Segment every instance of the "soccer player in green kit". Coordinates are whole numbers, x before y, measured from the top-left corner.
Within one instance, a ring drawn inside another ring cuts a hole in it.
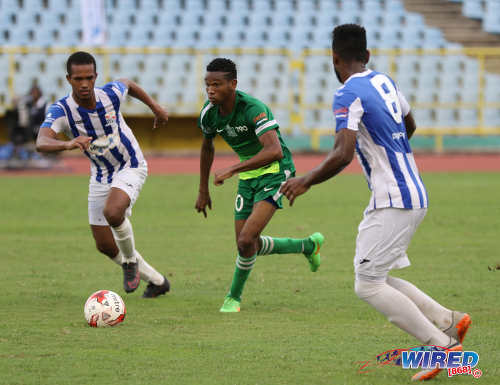
[[[320,249],[324,240],[323,234],[316,233],[304,239],[276,238],[260,235],[278,208],[282,208],[282,195],[279,191],[282,183],[295,174],[295,169],[290,152],[281,137],[279,127],[270,110],[264,103],[236,89],[237,83],[237,73],[235,63],[228,59],[216,58],[208,65],[205,81],[208,98],[201,111],[198,121],[198,125],[203,133],[200,162],[200,178],[199,193],[195,208],[207,216],[206,207],[211,208],[211,200],[208,186],[210,171],[214,157],[213,138],[219,133],[238,155],[240,159],[239,163],[215,172],[214,185],[219,186],[235,174],[239,174],[239,182],[235,205],[235,231],[238,252],[235,271],[230,289],[220,310],[222,312],[239,312],[242,291],[258,255],[297,253],[303,253],[309,262],[311,271],[315,272],[320,264]]]

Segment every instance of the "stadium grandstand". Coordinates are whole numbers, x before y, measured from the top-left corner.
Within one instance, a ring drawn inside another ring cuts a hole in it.
[[[78,47],[91,51],[97,57],[100,82],[123,76],[135,80],[167,108],[173,117],[196,117],[205,98],[203,80],[205,66],[215,56],[229,57],[238,64],[239,88],[269,103],[292,148],[319,149],[331,146],[334,123],[331,106],[334,91],[339,85],[333,73],[330,54],[331,32],[334,26],[343,23],[358,23],[365,26],[372,55],[369,67],[389,74],[395,79],[413,107],[421,136],[415,138],[416,147],[442,150],[457,143],[469,149],[479,141],[484,148],[500,148],[500,31],[500,0],[170,0],[109,0],[103,1],[53,0],[0,0],[0,116],[16,95],[26,94],[35,81],[44,92],[48,100],[52,101],[70,91],[65,79],[65,59]],[[147,110],[139,103],[130,102],[125,110],[129,116],[147,117]],[[97,31],[89,24],[89,17],[96,19]],[[93,32],[100,36],[93,40]]]

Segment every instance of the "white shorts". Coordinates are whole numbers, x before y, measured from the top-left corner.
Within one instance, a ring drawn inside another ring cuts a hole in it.
[[[131,201],[129,206],[126,211],[126,216],[130,217],[132,213],[132,208],[138,197],[147,176],[147,167],[140,168],[126,168],[121,170],[114,176],[111,184],[101,184],[91,180],[89,185],[88,204],[88,213],[90,225],[109,225],[103,214],[103,210],[109,193],[112,187],[118,188],[126,193],[129,197]]]
[[[356,253],[354,259],[354,267],[356,279],[384,281],[389,271],[395,269],[400,269],[411,265],[406,253],[410,242],[418,226],[426,215],[427,209],[411,209],[383,208],[365,212],[364,217],[359,226],[356,244]]]

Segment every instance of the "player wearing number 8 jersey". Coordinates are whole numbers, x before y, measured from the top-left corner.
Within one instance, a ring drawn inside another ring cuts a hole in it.
[[[303,177],[290,179],[280,188],[292,204],[296,197],[306,192],[312,185],[320,183],[341,172],[350,162],[356,152],[372,193],[362,221],[359,226],[354,261],[356,294],[383,314],[393,323],[415,337],[425,345],[436,345],[453,350],[462,350],[461,344],[470,323],[470,318],[467,314],[448,310],[407,281],[387,275],[391,270],[406,267],[410,264],[406,253],[410,240],[426,213],[428,203],[426,191],[414,160],[409,141],[416,128],[408,103],[392,79],[384,74],[369,70],[365,66],[369,59],[369,52],[366,48],[366,33],[363,27],[351,24],[338,26],[334,29],[332,46],[334,68],[339,81],[345,84],[336,91],[333,107],[336,120],[336,131],[334,148],[322,163]],[[440,369],[421,371],[414,376],[413,380],[427,380],[437,375]]]
[[[199,194],[195,208],[206,216],[206,207],[212,208],[208,185],[209,174],[214,155],[213,138],[219,133],[239,156],[240,162],[228,168],[216,171],[214,183],[220,185],[235,174],[239,174],[238,190],[235,205],[235,228],[238,254],[231,288],[224,301],[221,312],[238,312],[240,308],[241,296],[243,288],[258,255],[296,253],[303,253],[308,260],[312,271],[316,271],[320,263],[319,250],[324,238],[319,232],[303,239],[261,237],[261,233],[277,209],[282,208],[282,195],[279,191],[281,184],[289,177],[294,175],[295,169],[290,152],[281,137],[278,124],[269,108],[258,100],[236,89],[237,79],[236,66],[231,60],[219,58],[214,60],[208,65],[205,80],[208,98],[201,111],[198,123],[204,137],[201,152]]]

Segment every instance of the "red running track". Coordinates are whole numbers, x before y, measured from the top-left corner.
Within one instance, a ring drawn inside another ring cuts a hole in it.
[[[417,154],[415,156],[420,172],[471,172],[475,171],[500,172],[500,154],[448,154],[444,155],[426,154]],[[160,157],[147,157],[150,174],[197,174],[199,170],[199,158],[195,156],[164,156]],[[0,170],[0,176],[13,175],[28,175],[89,174],[89,162],[86,157],[63,157],[61,161],[55,168],[47,170],[20,170],[16,171]],[[298,173],[303,173],[320,164],[326,155],[321,153],[320,155],[294,155],[294,160]],[[218,155],[215,159],[212,169],[219,169],[233,164],[238,161],[237,157],[229,155]],[[361,169],[356,159],[342,172],[347,173],[361,173]]]

